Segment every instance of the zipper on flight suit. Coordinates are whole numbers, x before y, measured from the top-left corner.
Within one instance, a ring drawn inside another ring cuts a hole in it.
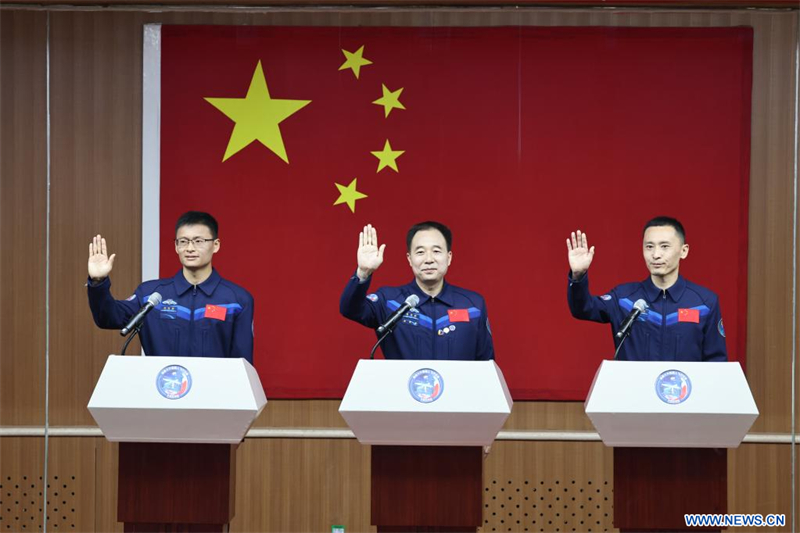
[[[431,314],[432,323],[431,336],[432,340],[431,349],[431,359],[436,359],[435,352],[436,354],[435,344],[436,346],[437,328],[436,317],[437,315],[435,310],[436,306],[436,302],[435,297],[431,297],[430,300],[432,305]]]
[[[194,356],[193,345],[194,335],[193,333],[195,317],[195,299],[197,292],[197,285],[193,285],[192,294],[192,298],[190,312],[189,337],[189,348],[190,356]]]

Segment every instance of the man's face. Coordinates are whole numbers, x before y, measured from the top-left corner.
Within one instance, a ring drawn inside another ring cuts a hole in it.
[[[176,243],[182,239],[188,239],[188,245],[176,244],[176,253],[178,254],[181,264],[186,268],[193,270],[202,269],[211,263],[213,255],[220,249],[220,243],[219,239],[207,240],[212,238],[211,230],[207,226],[200,224],[195,225],[185,225],[180,227],[176,234]],[[206,239],[204,242],[200,243],[200,239]]]
[[[663,277],[678,272],[680,260],[687,257],[689,250],[688,244],[683,243],[674,228],[670,226],[657,226],[648,228],[645,232],[643,241],[643,254],[648,269],[653,276]]]
[[[452,252],[448,251],[445,238],[441,232],[435,229],[429,229],[417,232],[412,239],[410,250],[407,255],[409,263],[416,278],[420,283],[431,284],[443,279],[451,262]]]

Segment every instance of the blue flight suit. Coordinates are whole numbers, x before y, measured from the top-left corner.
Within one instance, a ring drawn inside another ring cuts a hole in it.
[[[253,327],[254,301],[250,293],[241,287],[223,278],[213,269],[211,276],[202,283],[196,286],[189,283],[180,270],[174,277],[148,281],[141,284],[128,300],[115,300],[110,293],[111,280],[107,278],[97,285],[88,284],[88,296],[90,308],[96,325],[106,329],[121,329],[134,314],[145,304],[152,293],[159,292],[163,301],[145,317],[144,324],[140,334],[142,346],[146,355],[159,356],[243,357],[252,364],[253,360]],[[216,314],[213,308],[206,308],[210,305],[217,307]],[[224,316],[219,308],[225,308]]]
[[[375,329],[385,322],[394,311],[398,309],[411,294],[419,296],[419,305],[400,320],[393,331],[381,344],[385,359],[476,360],[494,360],[493,342],[483,297],[474,292],[445,283],[440,293],[435,297],[431,297],[422,291],[415,281],[399,287],[382,287],[374,293],[368,294],[371,277],[361,283],[355,274],[346,285],[340,301],[340,311],[342,315],[363,325]]]
[[[573,316],[579,319],[611,324],[612,333],[616,334],[625,318],[629,315],[636,301],[643,298],[650,308],[639,317],[619,352],[618,359],[637,361],[727,361],[724,329],[717,296],[712,291],[688,281],[680,276],[673,286],[663,291],[654,285],[650,277],[643,281],[619,285],[603,296],[593,296],[589,293],[588,273],[578,281],[573,281],[570,276],[567,294],[568,303]],[[619,339],[614,335],[615,348],[619,346]]]

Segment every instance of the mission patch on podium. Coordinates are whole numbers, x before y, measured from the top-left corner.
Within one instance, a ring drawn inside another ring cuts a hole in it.
[[[414,372],[410,377],[408,385],[411,396],[416,400],[422,403],[430,403],[437,400],[442,394],[444,387],[444,381],[440,374],[432,369],[424,368]]]
[[[686,374],[678,370],[669,370],[660,374],[657,379],[655,384],[657,396],[664,402],[670,404],[678,404],[683,402],[690,396],[692,388],[690,379]]]
[[[156,380],[156,386],[159,393],[167,399],[174,400],[182,398],[188,394],[191,389],[192,383],[192,378],[190,372],[185,367],[178,365],[171,365],[162,369],[158,374]]]

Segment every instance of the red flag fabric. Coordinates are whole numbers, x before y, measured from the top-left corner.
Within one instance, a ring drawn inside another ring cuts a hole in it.
[[[688,309],[680,308],[678,311],[678,322],[684,322],[699,323],[700,319],[700,313],[698,309]]]
[[[220,222],[221,248],[213,263],[223,276],[250,289],[255,298],[255,363],[268,394],[273,398],[340,397],[358,359],[367,356],[376,338],[371,331],[338,315],[338,300],[345,283],[355,270],[358,233],[367,222],[377,227],[379,242],[387,244],[384,263],[373,277],[373,287],[404,284],[413,279],[405,255],[405,231],[416,222],[433,218],[450,226],[454,233],[449,282],[480,292],[486,299],[498,362],[516,399],[583,400],[599,362],[614,353],[609,326],[573,320],[566,305],[567,265],[565,240],[571,231],[582,229],[597,252],[589,274],[592,292],[600,295],[619,283],[644,279],[648,274],[642,258],[642,225],[653,216],[667,214],[683,220],[692,252],[681,264],[682,275],[719,293],[731,359],[743,361],[745,343],[748,186],[752,28],[434,27],[403,28],[335,27],[163,26],[161,63],[161,274],[172,275],[176,269],[172,230],[177,215],[189,209],[209,210]],[[725,250],[725,268],[721,269],[719,251]]]
[[[470,316],[469,318],[469,313],[467,309],[453,309],[448,311],[448,317],[450,322],[469,322]]]
[[[227,308],[219,306],[208,304],[205,309],[205,317],[222,321],[225,321],[227,312]]]

